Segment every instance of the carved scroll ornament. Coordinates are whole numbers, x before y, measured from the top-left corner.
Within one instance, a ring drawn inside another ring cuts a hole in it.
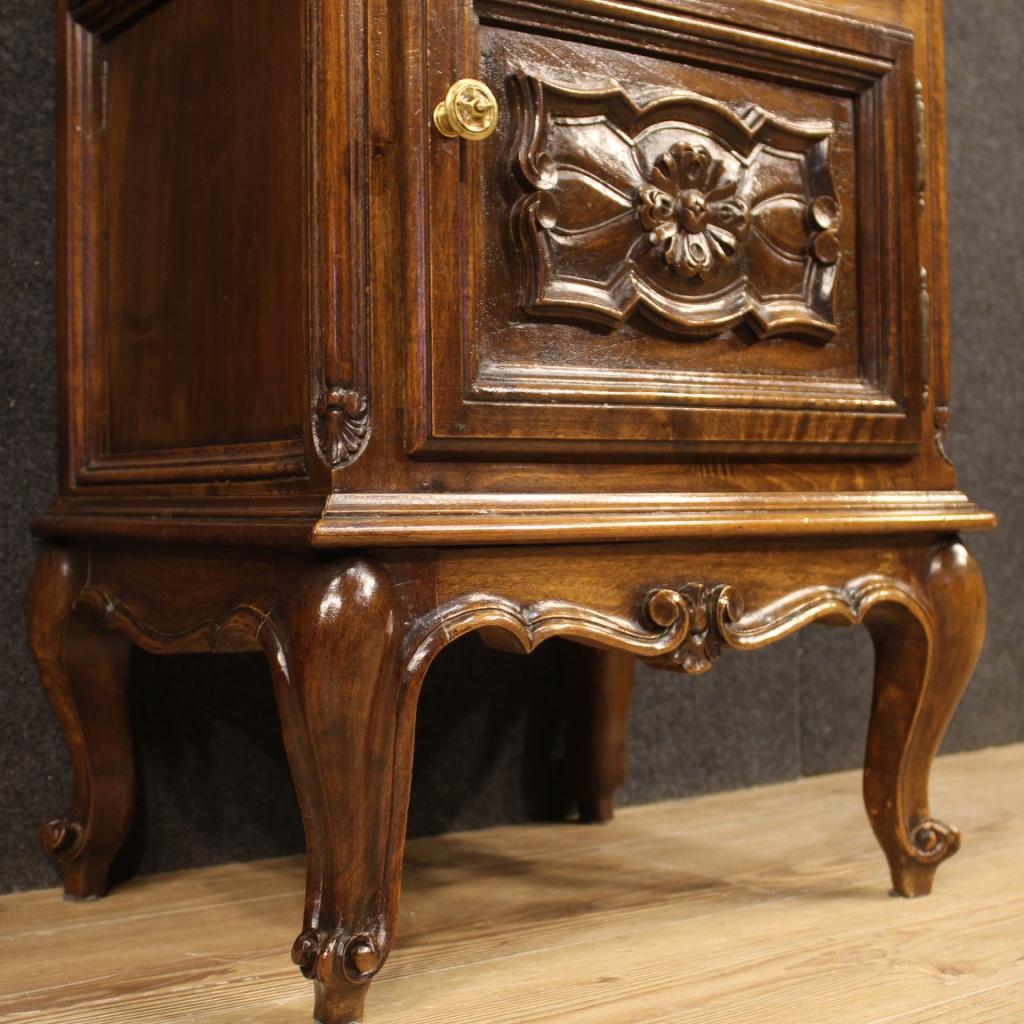
[[[384,961],[383,944],[376,936],[361,932],[350,936],[343,927],[333,931],[317,929],[304,930],[296,939],[292,948],[292,959],[307,979],[316,979],[327,985],[331,984],[334,974],[341,974],[350,984],[365,984],[378,972]]]
[[[577,88],[521,73],[516,79],[521,113],[517,166],[525,191],[514,207],[511,221],[526,263],[525,310],[534,315],[581,317],[616,326],[639,309],[679,336],[700,337],[746,322],[758,337],[793,335],[824,342],[836,333],[832,298],[840,256],[839,231],[843,214],[829,168],[829,142],[835,131],[832,122],[785,120],[751,104],[741,114],[726,104],[692,93],[671,93],[640,107],[617,83],[609,88]]]

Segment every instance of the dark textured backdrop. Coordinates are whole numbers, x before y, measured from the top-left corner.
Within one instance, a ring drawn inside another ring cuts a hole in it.
[[[1018,595],[1022,562],[1020,403],[1024,380],[1020,332],[1024,319],[1024,211],[1018,179],[1024,157],[1019,62],[1024,46],[1024,17],[1018,0],[947,0],[954,393],[951,447],[966,491],[1001,515],[1001,531],[972,540],[987,576],[991,602],[989,640],[973,684],[947,738],[946,751],[1024,740],[1022,605]],[[47,505],[55,480],[55,389],[52,18],[49,0],[0,0],[0,138],[2,145],[0,248],[0,398],[4,539],[0,607],[0,891],[54,884],[55,874],[36,851],[34,829],[39,820],[63,810],[70,780],[62,742],[29,663],[22,630],[22,593],[34,555],[27,522]],[[267,670],[256,656],[155,658],[139,654],[134,663],[133,715],[139,741],[142,807],[122,869],[150,871],[300,850],[301,829],[279,736]],[[812,630],[758,655],[725,657],[710,677],[694,681],[642,669],[633,721],[631,778],[624,799],[639,802],[763,783],[858,765],[864,739],[870,688],[870,648],[865,631]],[[415,834],[549,815],[559,810],[552,759],[561,719],[549,651],[524,659],[488,651],[470,637],[444,652],[432,669],[422,700],[410,825]]]

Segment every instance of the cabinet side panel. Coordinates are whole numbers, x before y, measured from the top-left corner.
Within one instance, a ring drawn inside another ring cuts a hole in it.
[[[106,231],[105,290],[106,455],[302,440],[307,403],[308,253],[306,226],[306,4],[276,0],[171,0],[108,40],[103,48],[106,105],[102,158]]]

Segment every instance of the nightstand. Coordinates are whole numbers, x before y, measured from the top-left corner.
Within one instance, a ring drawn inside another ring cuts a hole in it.
[[[959,491],[943,447],[949,396],[942,47],[938,0],[474,0],[65,0],[61,2],[61,493],[37,527],[51,538],[29,589],[32,650],[75,761],[71,809],[40,832],[71,896],[99,896],[131,817],[133,773],[126,705],[128,650],[266,652],[307,832],[309,871],[305,918],[292,958],[315,984],[318,1021],[353,1022],[394,938],[419,689],[437,651],[472,630],[495,646],[527,653],[550,637],[569,638],[570,768],[583,819],[606,820],[624,775],[626,719],[636,657],[689,674],[707,671],[726,648],[757,649],[812,623],[868,626],[878,655],[863,788],[869,817],[899,894],[924,895],[960,837],[928,809],[928,769],[981,649],[986,615],[983,581],[957,534],[995,523]]]

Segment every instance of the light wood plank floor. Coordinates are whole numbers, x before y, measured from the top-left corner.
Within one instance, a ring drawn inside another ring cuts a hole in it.
[[[449,835],[410,843],[398,945],[367,999],[369,1024],[954,1024],[1022,1024],[1024,1014],[1024,745],[943,758],[933,773],[933,810],[965,831],[964,850],[940,870],[935,895],[915,902],[888,897],[887,870],[861,810],[858,774],[847,773],[755,790],[625,810],[610,826],[537,825]],[[310,1019],[311,992],[287,958],[301,915],[303,861],[291,858],[144,878],[121,887],[103,902],[69,905],[50,890],[0,898],[0,1021],[56,1024],[296,1024]]]

